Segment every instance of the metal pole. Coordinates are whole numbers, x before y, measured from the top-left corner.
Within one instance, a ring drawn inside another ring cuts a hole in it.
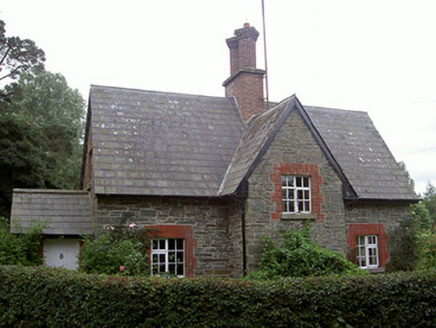
[[[266,104],[266,110],[270,109],[269,108],[269,97],[268,78],[267,58],[266,35],[265,18],[265,13],[264,0],[262,0],[262,11],[263,29],[264,49],[265,72],[265,84]]]

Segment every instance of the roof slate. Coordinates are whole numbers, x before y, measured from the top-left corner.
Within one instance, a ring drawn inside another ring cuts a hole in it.
[[[233,98],[212,97],[96,86],[92,86],[90,99],[93,153],[94,185],[96,194],[164,195],[193,196],[216,196],[221,183],[244,128]]]
[[[84,191],[41,190],[29,189],[15,189],[13,195],[11,218],[11,232],[16,233],[23,232],[33,224],[47,224],[46,228],[42,231],[43,234],[52,235],[70,235],[93,234],[93,227],[90,202],[88,192]]]
[[[375,127],[372,121],[366,112],[352,111],[309,106],[304,106],[305,109],[318,132],[327,146],[360,199],[385,199],[408,200],[417,200],[417,197],[387,146]]]
[[[95,194],[196,196],[220,196],[234,193],[244,178],[248,177],[256,164],[256,159],[265,151],[293,106],[299,110],[335,166],[347,185],[351,187],[360,199],[382,199],[417,200],[416,196],[386,145],[366,113],[306,106],[302,107],[295,95],[286,99],[270,110],[252,119],[246,127],[240,118],[237,106],[233,98],[213,97],[97,86],[92,86],[90,95],[91,131],[93,151],[94,188]]]
[[[251,123],[243,135],[227,172],[220,189],[220,195],[230,194],[234,193],[243,179],[250,174],[250,170],[261,152],[265,147],[270,139],[274,137],[274,133],[280,126],[279,122],[281,122],[284,116],[285,111],[295,97],[291,97],[281,102],[281,103],[270,110],[255,118]]]

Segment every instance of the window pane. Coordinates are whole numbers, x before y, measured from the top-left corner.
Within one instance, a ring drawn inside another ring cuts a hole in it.
[[[297,202],[298,205],[297,212],[302,212],[304,209],[304,202],[300,201]]]
[[[183,252],[177,252],[176,257],[176,261],[179,262],[183,262],[184,260]]]
[[[160,240],[159,239],[159,244],[158,249],[166,249],[166,240],[162,240],[164,239]]]
[[[288,180],[286,176],[281,176],[281,185],[283,186],[287,186],[287,180]]]
[[[173,264],[169,264],[168,268],[168,272],[171,274],[174,274],[175,276],[176,272],[176,266]]]
[[[296,182],[296,186],[298,187],[301,187],[302,185],[302,179],[301,177],[297,177],[295,178]]]
[[[152,243],[152,249],[158,249],[158,240],[153,240]]]
[[[175,274],[180,275],[184,275],[184,265],[182,264],[178,264],[177,267],[177,273]]]
[[[310,202],[307,201],[303,203],[305,204],[304,211],[306,212],[310,212]]]
[[[184,240],[182,239],[177,239],[177,250],[183,250],[184,248]]]
[[[161,263],[165,263],[166,261],[166,254],[159,254],[159,258],[158,262]]]
[[[304,193],[304,198],[305,200],[309,200],[310,198],[310,194],[309,190],[305,190]]]
[[[175,239],[168,239],[168,249],[170,250],[174,250],[175,248]]]
[[[303,196],[303,191],[302,190],[298,190],[297,193],[297,199],[300,200],[304,199]]]
[[[309,179],[308,177],[304,177],[303,180],[303,187],[307,187],[308,189],[309,185]]]
[[[288,201],[284,200],[282,202],[282,211],[284,212],[288,212]]]

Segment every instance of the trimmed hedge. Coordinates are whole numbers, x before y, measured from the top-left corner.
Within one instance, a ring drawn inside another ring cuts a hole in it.
[[[107,327],[184,327],[188,326],[215,327],[261,326],[284,327],[398,327],[436,327],[436,272],[407,273],[371,276],[302,278],[263,282],[236,281],[207,278],[189,279],[142,278],[88,275],[69,271],[35,267],[1,266],[0,271],[0,326],[68,326]]]

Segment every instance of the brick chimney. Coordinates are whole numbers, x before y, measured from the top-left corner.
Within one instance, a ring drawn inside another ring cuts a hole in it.
[[[235,30],[235,36],[225,40],[230,50],[230,57],[231,75],[223,84],[226,91],[226,97],[235,97],[242,118],[244,122],[248,121],[250,118],[263,112],[265,107],[264,103],[263,86],[263,79],[266,71],[260,69],[256,69],[256,43],[259,33],[254,27],[250,27],[249,23],[245,23],[243,28]]]

